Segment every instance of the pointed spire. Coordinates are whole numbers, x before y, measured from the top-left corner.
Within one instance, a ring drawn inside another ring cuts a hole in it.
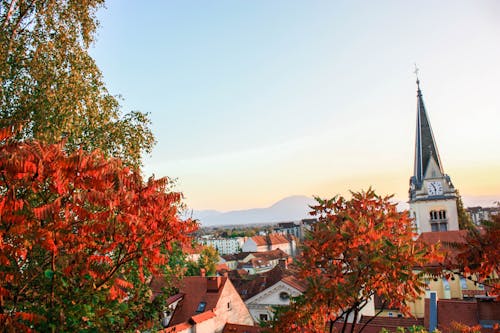
[[[442,166],[430,123],[426,111],[420,86],[420,82],[417,75],[417,118],[416,131],[414,176],[416,181],[416,185],[420,188],[430,160],[434,159],[438,166],[442,174],[443,174]],[[418,69],[416,69],[415,74],[418,74]]]

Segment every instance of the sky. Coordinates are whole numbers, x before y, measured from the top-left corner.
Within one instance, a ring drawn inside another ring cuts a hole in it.
[[[220,1],[149,1],[111,0],[98,14],[100,25],[96,41],[90,51],[103,73],[105,83],[111,93],[121,95],[123,112],[138,110],[149,113],[157,143],[152,154],[144,157],[143,174],[176,179],[176,190],[183,192],[188,207],[195,210],[212,209],[223,211],[269,206],[288,195],[300,195],[330,197],[372,187],[380,194],[394,194],[396,200],[407,201],[409,178],[413,173],[416,103],[414,64],[418,65],[423,96],[445,172],[449,175],[468,205],[490,204],[500,196],[500,0],[349,1],[242,0]]]

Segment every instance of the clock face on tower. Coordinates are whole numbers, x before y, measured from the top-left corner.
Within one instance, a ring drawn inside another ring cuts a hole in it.
[[[437,195],[442,195],[443,193],[443,187],[441,182],[439,181],[432,181],[433,182],[429,182],[427,185],[428,194],[432,196]]]

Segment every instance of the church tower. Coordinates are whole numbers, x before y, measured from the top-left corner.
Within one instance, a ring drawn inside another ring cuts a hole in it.
[[[433,231],[442,231],[459,230],[457,206],[456,202],[457,198],[456,191],[449,177],[444,172],[431,127],[424,104],[419,81],[417,77],[417,115],[415,149],[414,174],[410,179],[409,200],[411,217],[414,218],[418,233]]]

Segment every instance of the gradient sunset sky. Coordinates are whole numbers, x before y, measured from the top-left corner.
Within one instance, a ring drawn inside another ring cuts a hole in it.
[[[500,199],[500,0],[456,1],[299,1],[287,0],[217,1],[135,1],[111,0],[99,14],[101,26],[91,52],[101,69],[110,92],[123,95],[123,111],[138,110],[151,113],[157,144],[152,155],[144,157],[144,174],[177,178],[177,190],[182,191],[190,209],[230,210],[269,206],[283,197],[297,194],[327,197],[373,186],[379,194],[394,194],[397,200],[407,201],[409,178],[413,172],[416,102],[414,63],[418,64],[423,95],[445,171],[468,204],[489,204]]]

